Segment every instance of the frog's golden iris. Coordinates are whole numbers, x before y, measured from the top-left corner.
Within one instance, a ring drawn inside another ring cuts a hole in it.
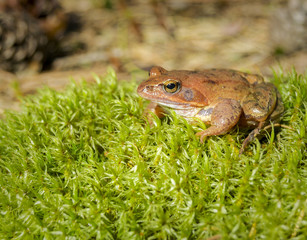
[[[164,82],[163,85],[165,91],[169,93],[174,93],[180,89],[180,83],[178,81],[174,80],[168,80]]]

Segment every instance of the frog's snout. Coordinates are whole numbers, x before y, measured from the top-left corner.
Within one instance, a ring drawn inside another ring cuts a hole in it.
[[[143,92],[150,93],[148,92],[153,92],[154,91],[154,87],[152,86],[145,86],[145,89],[144,87]]]
[[[137,90],[138,94],[140,94],[142,96],[144,94],[149,94],[154,92],[154,86],[146,85],[141,84],[141,86],[140,84]]]

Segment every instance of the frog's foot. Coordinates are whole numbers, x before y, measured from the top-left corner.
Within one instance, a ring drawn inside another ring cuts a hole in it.
[[[203,141],[204,137],[214,135],[221,135],[226,133],[229,131],[236,125],[240,118],[242,111],[242,109],[239,102],[235,100],[231,99],[222,99],[214,108],[212,112],[211,119],[211,126],[207,129],[196,134],[198,136],[200,136],[200,140],[203,144]]]
[[[242,144],[241,148],[239,152],[239,155],[241,155],[244,151],[246,147],[249,143],[255,139],[255,138],[260,132],[263,128],[266,122],[264,121],[262,122],[260,122],[257,128],[256,128],[251,132],[250,133],[245,139]]]

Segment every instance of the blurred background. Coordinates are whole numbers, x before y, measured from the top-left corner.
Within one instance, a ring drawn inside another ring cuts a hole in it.
[[[134,79],[141,81],[147,77],[146,71],[156,64],[168,69],[184,69],[191,70],[209,68],[229,68],[271,76],[274,70],[290,71],[294,67],[299,74],[307,71],[307,0],[78,0],[0,0],[0,118],[6,109],[18,109],[19,105],[18,97],[35,93],[37,89],[46,85],[61,91],[69,82],[71,77],[78,81],[82,79],[93,81],[92,72],[102,76],[110,66],[115,69],[120,80]]]

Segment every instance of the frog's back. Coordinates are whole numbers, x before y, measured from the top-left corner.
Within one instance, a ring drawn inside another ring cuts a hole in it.
[[[249,93],[251,88],[251,84],[247,78],[249,74],[245,77],[244,73],[239,72],[239,71],[223,69],[207,69],[209,70],[197,71],[191,71],[188,75],[188,79],[184,83],[185,87],[190,88],[195,88],[203,94],[209,99],[209,103],[213,103],[221,98],[227,98],[231,99],[240,100]]]
[[[210,78],[213,79],[218,82],[223,82],[227,81],[240,82],[251,84],[258,82],[256,83],[264,82],[264,80],[262,76],[255,74],[251,74],[235,70],[229,69],[218,69],[212,68],[214,69],[209,69],[201,71],[201,72],[206,78]]]

